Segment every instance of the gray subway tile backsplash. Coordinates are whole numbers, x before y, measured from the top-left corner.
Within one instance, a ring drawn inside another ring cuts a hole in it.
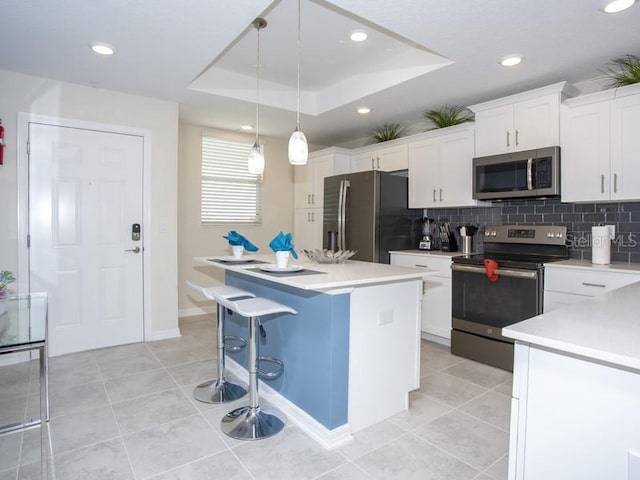
[[[483,240],[484,226],[500,224],[519,224],[524,225],[547,224],[567,226],[569,233],[570,257],[578,259],[591,260],[591,227],[601,224],[615,225],[616,235],[612,242],[611,257],[613,261],[630,262],[640,262],[640,202],[600,203],[583,203],[577,204],[561,203],[559,199],[521,199],[494,203],[489,207],[467,208],[426,209],[426,216],[440,223],[449,220],[453,226],[470,224],[477,225],[479,230],[475,237],[475,250],[483,251]]]

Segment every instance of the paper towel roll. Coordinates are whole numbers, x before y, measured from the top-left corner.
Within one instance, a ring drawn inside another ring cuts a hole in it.
[[[610,264],[610,248],[612,236],[612,231],[611,226],[594,226],[592,229],[592,264],[602,264],[600,265]]]

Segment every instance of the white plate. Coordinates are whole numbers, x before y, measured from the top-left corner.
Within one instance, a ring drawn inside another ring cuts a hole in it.
[[[259,266],[261,270],[269,272],[276,272],[280,273],[285,272],[295,272],[303,270],[303,267],[296,265],[290,265],[286,267],[279,267],[275,264],[271,264],[267,265],[263,265]]]
[[[255,260],[253,257],[245,256],[238,258],[237,258],[233,256],[223,256],[219,257],[215,257],[215,260],[219,260],[224,262],[235,263],[244,263],[251,262]]]

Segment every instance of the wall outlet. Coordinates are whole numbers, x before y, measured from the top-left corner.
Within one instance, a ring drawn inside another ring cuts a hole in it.
[[[377,322],[378,326],[380,326],[391,323],[395,320],[394,319],[393,310],[388,310],[384,311],[378,312],[378,317]]]

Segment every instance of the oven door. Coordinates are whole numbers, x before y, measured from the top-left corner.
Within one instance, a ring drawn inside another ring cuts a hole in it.
[[[542,313],[542,283],[543,277],[542,268],[530,270],[526,269],[499,269],[495,272],[499,277],[495,282],[488,279],[482,266],[453,263],[452,268],[452,325],[453,329],[512,343],[512,341],[501,335],[502,328]]]

